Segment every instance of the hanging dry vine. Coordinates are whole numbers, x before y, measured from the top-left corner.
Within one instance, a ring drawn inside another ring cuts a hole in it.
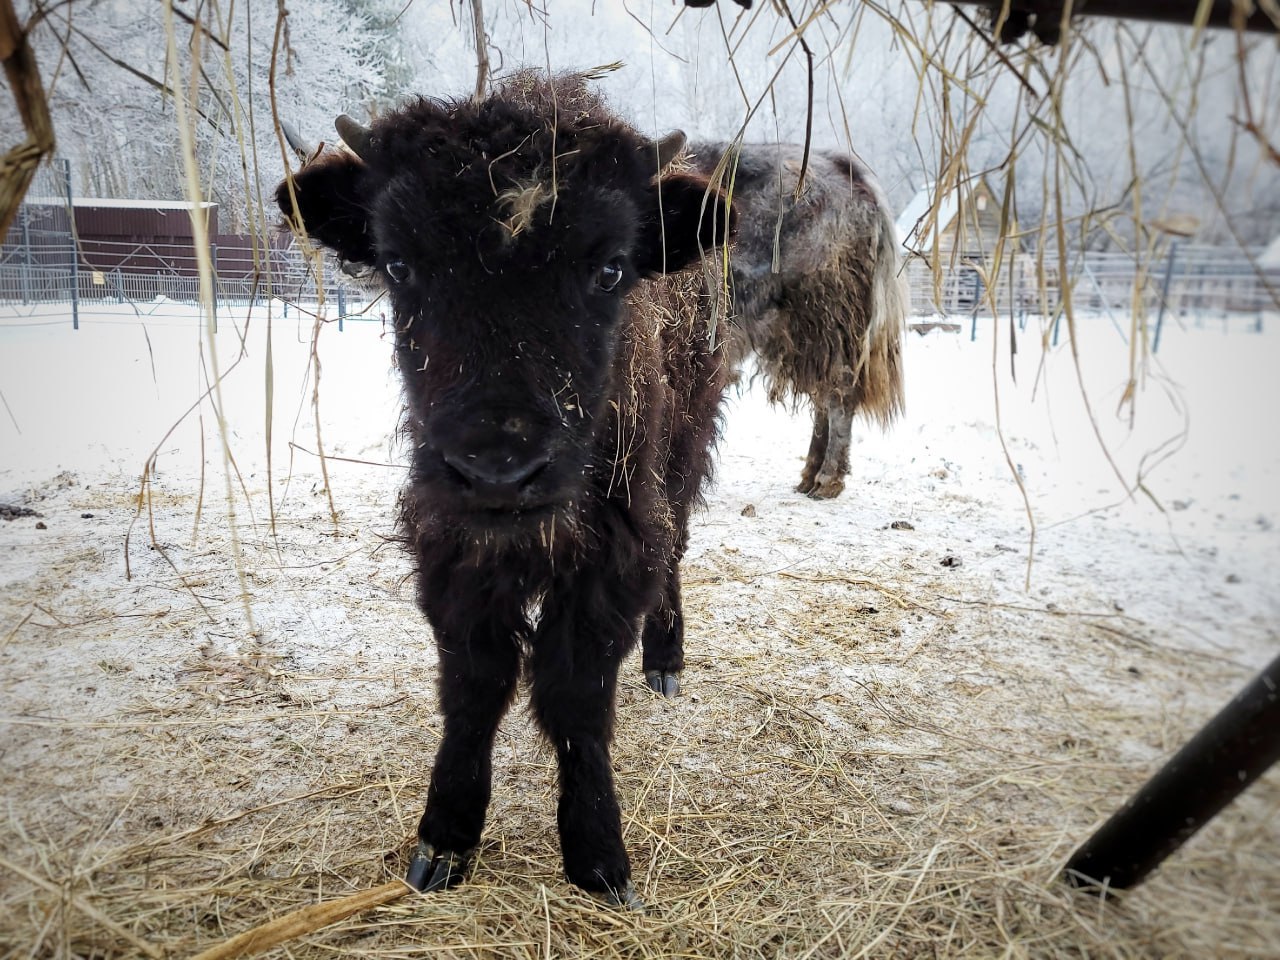
[[[53,151],[55,143],[54,131],[43,86],[34,55],[28,43],[27,32],[19,23],[11,0],[0,0],[0,58],[27,136],[23,142],[7,151],[0,160],[0,236],[4,235],[12,221],[41,160]]]

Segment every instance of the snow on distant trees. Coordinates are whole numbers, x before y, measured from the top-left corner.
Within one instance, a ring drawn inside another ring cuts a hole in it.
[[[246,229],[257,200],[259,175],[265,186],[278,180],[284,169],[271,112],[270,87],[274,67],[276,101],[282,118],[329,138],[335,111],[361,112],[366,104],[397,97],[389,82],[406,79],[391,45],[374,29],[387,5],[378,0],[305,0],[289,13],[277,38],[277,5],[264,2],[204,5],[194,21],[186,4],[175,4],[174,30],[181,83],[192,95],[195,140],[205,194],[222,205],[221,229]],[[31,37],[50,97],[60,155],[72,158],[74,190],[84,196],[182,198],[185,194],[167,43],[165,3],[128,0],[74,0],[50,8]]]

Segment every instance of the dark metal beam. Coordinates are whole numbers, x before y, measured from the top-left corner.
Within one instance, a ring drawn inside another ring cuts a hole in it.
[[[1076,886],[1087,886],[1096,892],[1110,888],[1123,889],[1136,885],[1280,758],[1280,657],[1276,658],[1196,735],[1074,854],[1066,866],[1066,878]]]
[[[1072,16],[1104,17],[1191,25],[1196,22],[1197,13],[1202,5],[1201,0],[1076,0],[1071,6]],[[1233,29],[1236,25],[1235,3],[1231,0],[1210,0],[1207,26]],[[1011,0],[1011,10],[1058,18],[1064,5],[1062,0]],[[1280,27],[1268,14],[1256,9],[1252,13],[1242,17],[1245,30],[1263,32],[1280,32]],[[982,6],[998,14],[1003,7],[1003,0],[951,0],[951,2]]]

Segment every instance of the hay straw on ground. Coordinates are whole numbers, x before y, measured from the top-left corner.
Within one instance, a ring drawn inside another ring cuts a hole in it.
[[[802,565],[775,572],[717,550],[690,565],[686,587],[690,661],[685,696],[670,704],[649,694],[634,660],[625,668],[615,753],[627,846],[648,914],[618,914],[562,881],[555,830],[555,761],[518,703],[496,743],[494,801],[470,882],[450,893],[385,902],[291,942],[289,957],[710,957],[1263,955],[1278,941],[1280,781],[1266,777],[1137,891],[1105,904],[1058,879],[1069,853],[1203,720],[1201,704],[1233,689],[1248,672],[1232,663],[1167,647],[1142,622],[1014,604],[955,602],[956,573],[943,588],[852,570],[834,576]],[[146,943],[171,955],[194,954],[290,912],[379,887],[401,889],[438,733],[431,646],[409,597],[397,593],[406,561],[382,550],[376,527],[328,574],[303,563],[323,540],[324,523],[290,532],[281,574],[259,563],[276,549],[271,542],[242,544],[266,591],[332,591],[335,574],[345,582],[346,633],[399,637],[394,644],[312,650],[313,627],[271,628],[253,645],[211,634],[198,607],[123,621],[89,615],[96,598],[62,592],[63,570],[44,558],[28,589],[46,611],[13,631],[31,605],[4,614],[10,654],[29,661],[48,644],[95,651],[90,661],[68,660],[67,685],[116,689],[114,707],[82,713],[32,702],[16,677],[7,682],[7,819],[0,832],[7,859],[47,884],[12,874],[0,890],[0,943],[23,944],[22,956],[127,956]],[[215,618],[234,618],[238,603],[225,535],[201,575]],[[150,661],[144,651],[190,633],[186,662]],[[143,576],[173,580],[160,559]],[[1172,690],[1208,691],[1179,701]]]

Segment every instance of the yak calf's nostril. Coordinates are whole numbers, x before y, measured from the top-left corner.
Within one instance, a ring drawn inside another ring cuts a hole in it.
[[[527,474],[520,482],[521,490],[527,489],[530,486],[544,473],[550,464],[551,458],[548,456],[534,466],[534,469]]]
[[[515,496],[526,490],[546,469],[551,461],[550,455],[541,451],[532,451],[519,455],[483,455],[442,452],[442,458],[450,473],[464,485],[475,492],[492,496]]]

